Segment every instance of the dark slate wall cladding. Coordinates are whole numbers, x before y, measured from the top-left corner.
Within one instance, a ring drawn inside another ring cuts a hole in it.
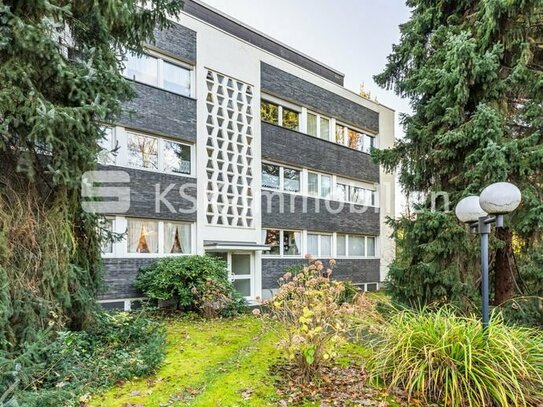
[[[126,171],[130,176],[130,208],[128,213],[118,215],[150,218],[192,221],[196,221],[196,180],[192,178],[174,175],[114,166],[99,166],[98,170],[103,170]],[[176,185],[162,197],[173,206],[175,213],[171,212],[169,208],[163,203],[159,204],[160,212],[156,213],[156,192],[157,184],[160,184],[159,189],[159,195],[165,192],[171,184]],[[184,193],[187,197],[183,198],[180,194],[180,187],[185,185]],[[194,198],[193,203],[188,197]],[[181,213],[180,210],[189,213]],[[109,186],[106,183],[102,186]]]
[[[352,101],[272,66],[265,63],[261,62],[261,87],[263,91],[284,99],[292,101],[360,128],[369,130],[377,133],[379,130],[379,113],[358,104]]]
[[[190,29],[173,22],[172,26],[164,30],[155,30],[155,41],[153,45],[158,48],[167,52],[173,56],[195,65],[197,58],[197,41],[196,32]]]
[[[196,142],[196,131],[197,107],[196,100],[153,87],[135,82],[132,83],[138,96],[123,105],[123,113],[119,121],[119,124],[159,133],[184,141]]]
[[[372,235],[379,235],[380,228],[379,219],[379,209],[367,207],[365,213],[354,213],[355,209],[361,212],[363,207],[356,205],[344,204],[340,213],[330,213],[328,208],[335,212],[341,207],[341,203],[290,194],[274,193],[270,191],[261,191],[262,228],[303,229],[325,232],[333,232],[354,233]],[[306,207],[304,212],[304,200]],[[283,207],[283,213],[279,210]]]
[[[190,0],[184,0],[184,11],[189,14],[233,35],[255,46],[287,60],[318,75],[343,86],[344,80],[344,75],[337,72],[277,42],[218,13],[198,2]]]
[[[372,161],[369,155],[349,148],[268,123],[262,122],[262,158],[287,164],[300,166],[337,175],[370,182],[379,182],[379,166]]]
[[[147,266],[157,260],[156,258],[148,258],[144,259],[138,258],[116,258],[114,259],[103,259],[104,269],[105,291],[101,294],[100,299],[116,299],[142,297],[143,295],[135,289],[134,282],[138,274],[139,269]]]
[[[380,264],[380,259],[338,259],[332,275],[333,278],[339,280],[349,280],[355,283],[379,282],[380,278],[380,272],[379,268]],[[262,258],[262,289],[278,288],[278,279],[284,274],[287,267],[295,265],[303,265],[307,263],[304,259],[270,258]],[[327,260],[322,260],[326,264]]]

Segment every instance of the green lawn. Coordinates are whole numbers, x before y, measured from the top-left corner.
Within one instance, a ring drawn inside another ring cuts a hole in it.
[[[145,407],[178,406],[277,406],[280,399],[276,391],[276,379],[270,371],[270,367],[281,357],[278,349],[279,333],[265,325],[261,319],[247,315],[240,318],[229,320],[173,320],[168,323],[168,339],[166,360],[155,376],[126,382],[101,395],[95,395],[91,401],[91,406]],[[344,355],[337,361],[341,364],[367,355],[367,351],[357,345],[349,344],[344,349]],[[309,403],[305,405],[319,405]]]
[[[255,406],[276,405],[277,398],[274,384],[274,378],[270,376],[269,368],[277,359],[280,353],[277,348],[278,334],[272,330],[265,330],[262,321],[252,316],[246,316],[233,320],[193,321],[173,321],[168,324],[168,340],[166,360],[162,367],[154,377],[134,380],[114,388],[102,395],[93,397],[92,406],[143,406],[148,407],[165,405],[172,406]]]

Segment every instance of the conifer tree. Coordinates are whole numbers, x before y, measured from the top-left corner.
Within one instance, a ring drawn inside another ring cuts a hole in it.
[[[0,4],[0,349],[12,349],[18,344],[33,338],[38,331],[57,324],[80,328],[88,321],[99,285],[101,272],[99,219],[82,212],[80,201],[80,181],[82,173],[94,168],[99,139],[103,136],[99,123],[111,121],[120,113],[122,102],[133,94],[129,83],[120,75],[123,53],[129,48],[141,53],[143,43],[152,41],[155,28],[163,28],[170,24],[166,17],[177,14],[181,6],[178,0],[103,0],[85,1],[63,0],[5,0]]]
[[[426,198],[419,206],[416,214],[406,215],[392,223],[398,245],[398,257],[390,271],[390,286],[397,298],[415,304],[434,302],[453,302],[466,305],[476,298],[479,274],[477,238],[469,235],[452,212],[445,213],[445,201],[437,200],[438,211],[431,211],[431,193],[448,192],[451,200],[450,210],[464,196],[478,194],[485,186],[498,181],[509,181],[519,186],[523,195],[522,205],[507,220],[506,228],[498,231],[491,250],[494,304],[500,304],[518,293],[542,295],[543,263],[541,232],[543,220],[543,0],[432,1],[428,0],[408,0],[407,5],[413,10],[410,20],[401,26],[401,40],[394,47],[383,72],[375,78],[381,86],[394,89],[397,94],[409,98],[414,114],[403,118],[405,137],[391,149],[375,152],[376,159],[388,169],[398,169],[400,185],[407,194],[422,193]]]

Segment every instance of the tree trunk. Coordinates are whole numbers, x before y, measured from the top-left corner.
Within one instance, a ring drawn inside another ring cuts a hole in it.
[[[514,296],[516,289],[516,285],[515,281],[516,275],[516,270],[513,253],[512,242],[512,234],[510,230],[506,229],[497,229],[497,237],[505,243],[505,245],[502,249],[498,249],[496,253],[495,264],[495,279],[494,283],[495,293],[493,304],[498,305],[508,300]]]

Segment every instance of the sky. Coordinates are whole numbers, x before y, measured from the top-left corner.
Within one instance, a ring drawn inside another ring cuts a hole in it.
[[[391,91],[381,89],[373,80],[373,75],[381,73],[394,44],[399,42],[399,25],[407,21],[410,14],[404,0],[276,0],[269,2],[258,0],[202,0],[207,4],[276,39],[316,59],[345,74],[345,87],[358,93],[362,82],[367,90],[381,103],[397,111],[396,137],[402,137],[402,130],[398,123],[398,113],[410,113],[408,101],[400,98]]]

